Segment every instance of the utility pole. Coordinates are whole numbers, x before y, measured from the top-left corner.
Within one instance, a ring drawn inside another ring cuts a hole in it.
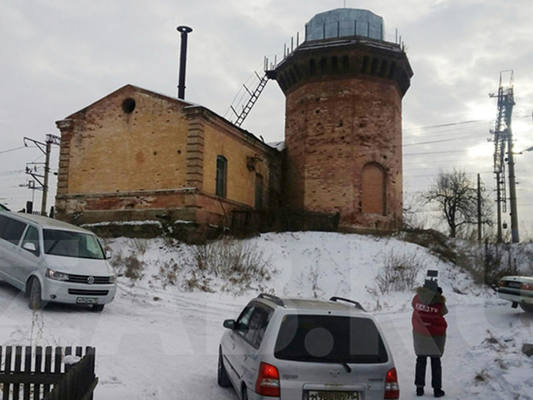
[[[502,228],[502,208],[501,203],[502,205],[501,192],[501,182],[500,173],[496,173],[496,193],[497,197],[496,201],[497,205],[497,242],[500,243],[503,241]]]
[[[482,236],[482,225],[481,198],[481,184],[480,175],[478,172],[477,177],[477,208],[478,228],[478,242],[481,242]]]
[[[46,216],[47,197],[48,191],[48,182],[50,157],[51,147],[51,141],[47,138],[46,142],[45,161],[44,182],[43,187],[43,191],[41,209],[41,214],[45,216]]]
[[[29,142],[34,143],[38,149],[45,155],[44,174],[39,176],[35,171],[32,172],[31,168],[26,167],[26,173],[32,176],[36,182],[41,185],[43,193],[42,197],[41,210],[41,215],[46,216],[47,197],[48,191],[48,178],[50,170],[50,160],[51,146],[52,144],[59,145],[60,143],[60,137],[48,134],[47,133],[45,143],[35,140],[30,138],[24,137],[23,141],[25,146],[27,147]],[[42,182],[39,178],[43,178]]]
[[[514,162],[513,149],[512,132],[511,127],[509,124],[507,137],[508,143],[508,161],[509,185],[510,205],[511,227],[512,243],[519,243],[519,235],[518,214],[517,207],[516,186],[515,173]]]

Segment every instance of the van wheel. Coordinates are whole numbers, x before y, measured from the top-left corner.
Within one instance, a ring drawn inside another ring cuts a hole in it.
[[[99,312],[103,311],[105,305],[101,304],[95,304],[92,306],[92,310],[95,312]]]
[[[41,286],[39,280],[36,278],[32,278],[32,279],[29,286],[30,287],[29,298],[29,302],[28,304],[30,309],[35,310],[33,311],[43,308],[43,302],[41,298]]]
[[[231,384],[225,368],[223,362],[223,358],[222,353],[220,348],[219,351],[218,363],[217,374],[217,382],[219,386],[224,387],[229,387]]]
[[[247,389],[245,385],[244,387],[243,385],[242,390],[241,400],[248,400]]]
[[[531,304],[521,303],[520,306],[524,311],[529,313],[533,313],[533,304]]]

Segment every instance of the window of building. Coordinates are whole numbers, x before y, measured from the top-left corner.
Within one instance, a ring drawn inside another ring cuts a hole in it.
[[[362,173],[362,213],[373,214],[386,215],[386,185],[385,172],[382,166],[377,163],[369,163],[364,166]]]
[[[226,197],[226,192],[227,170],[227,161],[224,156],[218,155],[217,157],[216,172],[216,195],[222,197]]]
[[[258,174],[256,174],[255,189],[255,208],[258,209],[262,209],[263,207],[263,179],[262,175]]]

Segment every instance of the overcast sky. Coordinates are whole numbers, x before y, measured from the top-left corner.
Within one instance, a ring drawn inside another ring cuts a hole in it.
[[[302,38],[305,23],[316,13],[345,6],[370,10],[384,18],[386,39],[393,42],[396,27],[402,36],[414,74],[403,104],[404,142],[404,190],[407,197],[426,190],[440,170],[463,169],[474,179],[478,171],[489,190],[493,188],[492,160],[493,144],[488,142],[496,113],[496,102],[487,95],[496,91],[500,71],[514,69],[515,103],[513,126],[516,152],[533,146],[533,23],[533,2],[529,0],[345,0],[293,0],[99,1],[52,0],[48,1],[3,1],[0,7],[1,78],[0,119],[0,201],[15,209],[21,208],[32,195],[30,190],[17,187],[29,179],[24,173],[25,163],[45,161],[38,149],[20,149],[24,135],[43,141],[46,134],[60,135],[54,123],[128,83],[171,96],[176,96],[179,43],[178,25],[190,25],[194,30],[189,37],[186,99],[224,115],[244,83],[255,86],[253,71],[262,73],[263,57],[282,54],[284,44],[299,31]],[[242,127],[270,141],[284,140],[284,97],[276,82],[271,81]],[[517,156],[518,198],[522,237],[533,237],[533,151]],[[57,146],[52,157],[52,167],[57,169]],[[53,179],[49,204],[54,202],[55,183]],[[438,128],[433,125],[460,122],[460,124]],[[40,193],[36,193],[36,203],[40,205]]]

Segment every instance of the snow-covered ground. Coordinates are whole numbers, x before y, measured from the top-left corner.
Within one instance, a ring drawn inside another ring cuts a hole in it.
[[[448,300],[448,335],[443,364],[444,389],[449,399],[533,399],[533,360],[521,354],[522,343],[533,342],[533,315],[511,308],[509,303],[497,299],[493,292],[476,287],[468,276],[452,265],[441,262],[421,247],[395,239],[343,234],[307,232],[299,233],[267,234],[245,241],[247,247],[263,255],[271,279],[261,282],[250,282],[251,289],[231,291],[220,278],[212,277],[206,281],[212,293],[185,290],[187,280],[191,279],[191,247],[183,245],[169,247],[164,240],[138,240],[118,239],[109,243],[116,257],[124,259],[133,253],[145,266],[139,281],[119,277],[118,297],[100,314],[72,306],[50,305],[43,311],[31,313],[21,293],[0,282],[0,345],[89,345],[97,347],[97,372],[100,382],[95,393],[95,399],[238,399],[232,390],[219,388],[216,383],[216,364],[218,344],[223,331],[222,320],[236,316],[249,299],[257,295],[258,290],[268,290],[279,295],[327,298],[334,295],[356,299],[377,316],[384,330],[398,369],[402,399],[414,399],[414,357],[410,324],[412,291],[381,294],[376,285],[376,277],[391,258],[407,259],[423,266],[416,279],[422,284],[426,268],[439,269],[439,282]]]

